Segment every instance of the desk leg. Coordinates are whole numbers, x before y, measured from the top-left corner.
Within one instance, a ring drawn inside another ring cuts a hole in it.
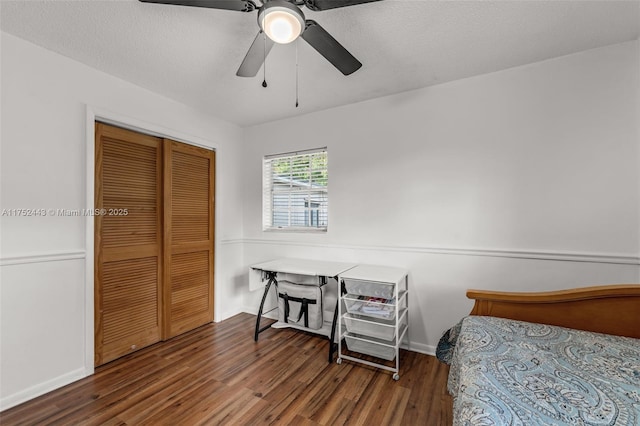
[[[340,303],[340,298],[338,297],[335,308],[334,313],[331,332],[329,339],[330,339],[329,344],[329,355],[328,362],[331,363],[333,362],[334,354],[336,350],[337,344],[334,342],[336,334],[336,330],[338,315],[338,303]]]
[[[338,347],[338,344],[334,342],[336,334],[336,330],[338,322],[339,306],[338,304],[342,302],[341,301],[342,295],[346,294],[346,289],[343,282],[340,281],[339,277],[333,277],[338,283],[338,295],[334,312],[332,327],[330,338],[329,349],[329,363],[333,362],[334,353],[335,353]],[[340,333],[341,329],[337,332]]]
[[[270,288],[272,283],[276,285],[276,272],[267,272],[269,278],[263,295],[259,310],[257,315],[254,339],[257,343],[259,333],[260,333],[270,327],[271,323],[261,329],[260,324],[265,302]]]

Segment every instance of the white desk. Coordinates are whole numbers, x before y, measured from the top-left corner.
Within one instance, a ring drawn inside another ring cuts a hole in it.
[[[277,274],[292,274],[316,277],[318,278],[318,287],[327,284],[327,278],[335,278],[337,283],[338,275],[355,267],[357,264],[342,262],[320,261],[307,259],[285,258],[273,260],[252,265],[249,267],[255,271],[260,271],[263,275],[262,281],[266,283],[264,287],[264,291],[257,317],[255,329],[254,340],[258,342],[258,334],[272,326],[276,328],[289,327],[292,325],[280,323],[270,324],[262,328],[260,326],[262,316],[265,302],[270,288],[272,284],[277,287]],[[332,362],[333,355],[335,348],[334,342],[335,338],[335,332],[338,310],[338,306],[336,302],[330,333],[326,330],[322,329],[320,331],[297,326],[291,327],[315,333],[322,334],[329,338],[329,362]]]
[[[250,266],[250,268],[257,270],[295,274],[322,277],[334,277],[358,265],[352,263],[325,261],[291,258],[282,258],[256,264]]]

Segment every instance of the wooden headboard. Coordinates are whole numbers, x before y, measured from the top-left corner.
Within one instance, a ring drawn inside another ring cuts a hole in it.
[[[556,291],[527,293],[472,290],[467,290],[467,297],[476,301],[470,314],[500,317],[530,322],[548,324],[589,331],[640,338],[640,284],[625,284],[588,287]]]

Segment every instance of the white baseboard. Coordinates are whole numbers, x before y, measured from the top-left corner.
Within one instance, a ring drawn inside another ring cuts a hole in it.
[[[81,368],[36,385],[11,395],[9,395],[0,399],[0,412],[10,408],[59,388],[86,377],[86,372],[84,368]]]
[[[401,345],[401,347],[410,351],[421,353],[428,355],[435,356],[435,352],[436,350],[435,346],[414,342],[409,342],[408,348],[405,343],[405,345]],[[245,307],[243,312],[248,314],[257,315],[257,307]],[[273,319],[277,319],[277,313],[274,311],[264,315],[264,317]]]
[[[242,311],[242,312],[247,313],[253,315],[257,315],[258,311],[258,307],[257,306],[253,306],[249,307],[245,306]],[[275,311],[268,312],[263,314],[264,317],[277,320],[278,318],[277,310],[273,310]]]
[[[242,308],[238,308],[240,309],[234,309],[225,311],[225,312],[220,313],[219,314],[217,310],[215,315],[214,322],[218,323],[230,318],[238,314],[245,312]]]
[[[428,355],[435,356],[436,347],[431,345],[427,345],[422,343],[413,342],[409,342],[409,346],[408,350],[411,351],[421,353]]]

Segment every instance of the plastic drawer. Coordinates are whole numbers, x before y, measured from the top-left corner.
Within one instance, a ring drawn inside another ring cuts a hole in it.
[[[350,294],[343,296],[343,299],[348,313],[384,320],[394,320],[396,313],[396,307],[391,298],[385,303],[358,298],[365,296],[361,296]]]
[[[389,299],[395,297],[395,283],[388,283],[358,280],[344,279],[344,283],[346,287],[347,293],[351,294],[371,296]]]
[[[372,341],[361,340],[353,336],[345,336],[347,347],[350,351],[358,352],[364,354],[373,356],[390,361],[395,360],[396,348],[379,344]],[[364,336],[356,336],[363,338],[367,338]]]
[[[348,332],[369,336],[388,341],[392,341],[394,339],[396,330],[396,325],[394,320],[380,320],[372,321],[356,315],[348,314],[343,317],[343,319]]]

